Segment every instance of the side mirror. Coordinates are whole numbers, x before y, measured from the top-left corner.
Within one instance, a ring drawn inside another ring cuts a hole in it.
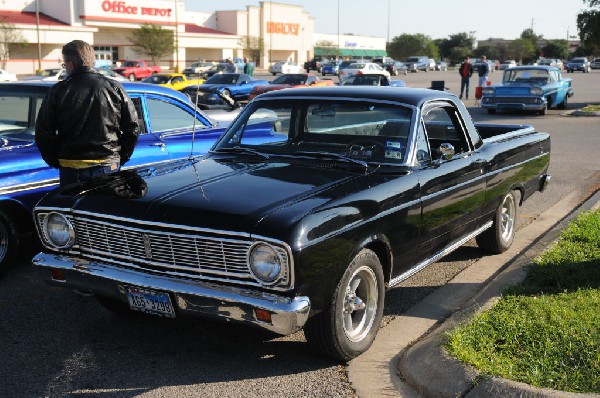
[[[438,149],[439,152],[442,160],[450,160],[455,154],[455,149],[452,144],[446,143],[442,143]]]

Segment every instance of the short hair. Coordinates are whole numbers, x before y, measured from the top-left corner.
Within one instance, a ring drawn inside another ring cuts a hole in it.
[[[486,57],[487,56],[483,55],[482,54],[481,59],[486,59]]]
[[[94,51],[93,47],[84,41],[80,40],[73,40],[62,47],[63,60],[72,62],[75,68],[83,66],[93,67],[95,63],[95,58]]]

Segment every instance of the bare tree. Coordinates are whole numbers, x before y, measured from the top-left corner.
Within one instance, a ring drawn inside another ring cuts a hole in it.
[[[244,36],[239,39],[238,44],[243,50],[245,56],[253,60],[256,64],[260,64],[261,55],[265,48],[263,39],[259,37],[251,36]]]
[[[18,49],[27,45],[27,41],[16,27],[15,25],[7,21],[6,17],[0,17],[0,64],[4,69],[6,66],[6,62],[10,57],[11,53]]]

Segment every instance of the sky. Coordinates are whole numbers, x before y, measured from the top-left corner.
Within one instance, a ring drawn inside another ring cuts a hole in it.
[[[427,0],[423,1],[387,0],[279,0],[278,3],[300,5],[315,18],[315,33],[338,34],[351,33],[357,35],[382,37],[391,39],[404,33],[412,34],[423,33],[432,39],[445,38],[452,34],[474,32],[475,39],[482,40],[494,38],[514,39],[520,37],[523,30],[532,28],[536,34],[548,39],[565,39],[569,36],[578,36],[576,20],[578,13],[587,8],[582,0]],[[246,10],[246,6],[259,6],[259,0],[184,0],[188,11]],[[338,30],[338,10],[339,12],[339,33]],[[388,8],[390,17],[388,21]]]

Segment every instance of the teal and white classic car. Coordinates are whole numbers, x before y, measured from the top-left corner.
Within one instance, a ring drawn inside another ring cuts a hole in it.
[[[573,96],[572,79],[568,78],[563,78],[560,70],[552,66],[520,66],[505,70],[503,76],[502,83],[482,88],[481,106],[486,109],[491,115],[497,111],[532,111],[537,112],[541,115],[545,114],[547,109],[555,107],[559,109],[567,109],[568,98]]]

